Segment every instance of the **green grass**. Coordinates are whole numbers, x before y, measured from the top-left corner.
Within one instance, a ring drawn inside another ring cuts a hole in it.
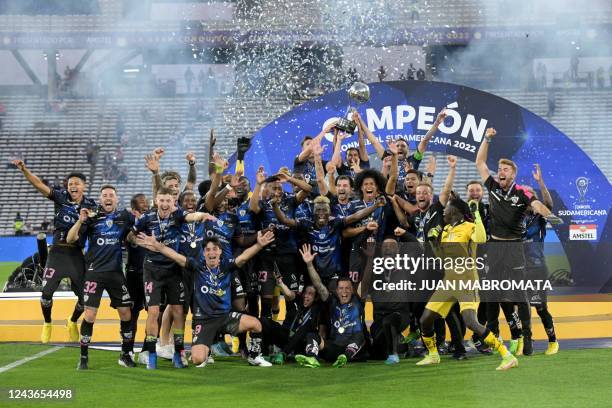
[[[143,368],[127,369],[117,366],[117,352],[90,350],[90,371],[77,373],[78,348],[66,348],[0,374],[0,388],[4,394],[8,388],[72,388],[76,396],[70,405],[93,407],[181,406],[216,407],[308,407],[324,405],[329,408],[382,406],[387,407],[505,407],[509,406],[552,407],[609,407],[612,396],[609,380],[612,376],[611,354],[609,349],[581,350],[562,350],[558,355],[547,357],[542,354],[520,359],[520,367],[506,372],[494,371],[500,358],[479,356],[460,362],[444,358],[441,365],[421,368],[414,366],[415,359],[401,361],[398,366],[388,367],[380,362],[356,363],[336,370],[326,365],[319,369],[300,368],[292,364],[269,368],[249,367],[246,362],[237,358],[222,359],[203,369],[190,368],[182,370],[174,369],[164,360],[157,371],[148,371]],[[45,350],[44,346],[5,344],[0,346],[0,365]],[[42,406],[46,403],[11,402],[5,407]],[[0,401],[7,401],[3,395]]]
[[[0,262],[0,292],[4,287],[5,283],[10,275],[14,270],[17,266],[21,264],[20,262]]]

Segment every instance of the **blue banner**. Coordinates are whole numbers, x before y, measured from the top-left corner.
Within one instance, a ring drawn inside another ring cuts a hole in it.
[[[610,227],[608,216],[610,209],[611,186],[604,174],[576,144],[550,123],[524,108],[500,97],[471,88],[446,83],[422,81],[400,81],[369,84],[371,96],[369,102],[355,107],[369,127],[381,142],[399,138],[409,140],[412,151],[430,127],[439,111],[446,107],[448,116],[428,146],[429,151],[448,153],[473,161],[487,127],[494,127],[498,132],[489,150],[488,167],[496,172],[498,159],[506,157],[514,160],[519,168],[517,183],[535,185],[531,173],[534,162],[541,165],[544,179],[554,199],[554,212],[564,220],[564,224],[554,228],[557,236],[564,248],[578,284],[601,287],[601,280],[611,274]],[[258,165],[263,165],[269,175],[283,166],[291,166],[294,158],[300,151],[300,142],[305,135],[314,136],[321,132],[328,120],[346,115],[349,100],[346,91],[338,91],[309,101],[278,118],[255,134],[252,145],[245,159],[245,173],[253,181]],[[329,159],[332,152],[332,135],[328,134],[322,143],[327,146],[324,156]],[[356,134],[343,141],[342,150],[357,145]],[[374,148],[368,144],[368,152],[373,154]]]

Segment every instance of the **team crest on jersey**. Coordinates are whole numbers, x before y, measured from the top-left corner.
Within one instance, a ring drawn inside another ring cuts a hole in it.
[[[220,227],[222,227],[224,223],[223,220],[219,219],[217,221],[217,225]]]
[[[246,210],[240,210],[239,212],[240,216],[245,216],[246,212]]]
[[[107,227],[110,228],[111,228],[113,224],[113,220],[111,219],[107,219],[106,222],[105,221]]]
[[[320,239],[324,239],[325,238],[325,234],[324,233],[320,233],[319,236]]]
[[[511,200],[513,204],[517,204],[517,203],[519,199],[519,197],[518,196],[514,196],[510,198],[512,199]]]
[[[84,302],[87,302],[89,298],[89,297],[88,295],[84,295],[83,298]]]

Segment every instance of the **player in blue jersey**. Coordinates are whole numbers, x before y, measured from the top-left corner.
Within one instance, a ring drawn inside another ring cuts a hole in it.
[[[147,369],[157,369],[157,355],[155,346],[158,334],[158,320],[160,312],[160,304],[164,293],[167,303],[172,311],[175,324],[174,335],[175,352],[173,358],[173,364],[178,368],[185,367],[180,357],[183,349],[184,327],[181,327],[183,320],[184,308],[184,289],[181,272],[172,261],[157,252],[147,251],[144,264],[144,281],[145,297],[147,304],[147,315],[146,334],[143,351],[149,351]],[[181,232],[181,226],[183,222],[203,221],[215,218],[208,214],[200,212],[188,213],[183,210],[177,210],[174,203],[173,190],[163,187],[158,190],[156,197],[156,208],[146,213],[136,221],[132,231],[128,236],[128,240],[135,243],[135,235],[143,232],[154,237],[162,243],[178,250]]]
[[[194,298],[192,360],[199,368],[205,366],[211,346],[218,332],[227,333],[234,335],[243,332],[250,332],[250,340],[248,362],[252,365],[267,367],[272,365],[261,357],[261,335],[262,329],[261,322],[255,317],[237,312],[232,312],[231,297],[231,286],[234,276],[239,268],[262,249],[274,241],[274,235],[270,230],[265,233],[259,232],[256,244],[247,249],[235,259],[224,259],[221,242],[215,238],[206,238],[204,246],[204,259],[187,258],[149,236],[142,234],[138,237],[140,242],[152,251],[156,251],[181,266],[190,270],[195,274],[194,281]]]
[[[306,237],[307,243],[311,245],[314,252],[318,255],[315,260],[315,267],[324,285],[328,286],[333,285],[340,275],[342,269],[341,258],[341,237],[342,231],[345,227],[371,215],[375,210],[386,205],[386,199],[382,196],[378,197],[375,205],[363,209],[345,217],[335,218],[331,216],[330,200],[326,197],[320,196],[314,200],[314,213],[311,219],[294,219],[285,215],[280,209],[278,198],[272,201],[276,217],[282,223],[303,232]]]
[[[275,215],[270,199],[275,198],[280,200],[279,206],[284,213],[293,216],[296,207],[309,195],[312,188],[309,184],[302,180],[297,179],[284,172],[279,173],[269,178],[267,182],[263,167],[260,167],[256,175],[257,184],[250,199],[250,208],[252,212],[259,215],[262,230],[274,230],[276,239],[274,244],[267,248],[259,255],[260,263],[259,279],[261,287],[261,317],[270,317],[272,312],[272,299],[275,286],[274,271],[278,270],[282,276],[285,283],[292,291],[297,291],[299,279],[296,267],[296,260],[297,246],[295,234],[291,229],[280,222]],[[295,195],[284,192],[282,185],[283,181],[300,187],[301,191]],[[264,182],[270,195],[267,199],[260,195]]]
[[[41,343],[49,343],[52,332],[52,314],[53,295],[64,278],[70,278],[71,288],[78,299],[73,312],[68,321],[67,325],[69,341],[79,342],[79,336],[77,321],[83,312],[83,297],[84,260],[82,251],[84,239],[69,245],[66,241],[67,233],[79,217],[80,208],[95,208],[95,202],[84,195],[86,184],[86,177],[80,173],[70,173],[67,178],[68,182],[67,189],[61,188],[51,188],[43,183],[41,179],[32,173],[21,160],[16,160],[11,163],[23,173],[27,181],[31,184],[45,197],[54,202],[54,227],[53,244],[50,248],[43,276],[43,286],[41,298],[41,306],[44,322],[41,337]]]
[[[540,215],[529,209],[524,220],[525,230],[523,237],[525,244],[525,249],[526,271],[525,275],[528,279],[541,280],[548,279],[549,275],[545,260],[544,251],[544,242],[546,234],[546,220]],[[559,349],[559,344],[557,340],[552,316],[547,307],[547,294],[545,290],[529,292],[529,299],[531,306],[535,307],[543,325],[548,338],[548,345],[545,355],[552,355],[557,353]],[[535,169],[532,173],[535,180],[538,184],[542,198],[542,203],[551,211],[553,207],[553,200],[543,180],[542,173],[539,164],[534,164]],[[531,338],[524,338],[523,351],[524,356],[533,354],[533,348]],[[531,187],[527,187],[532,194],[538,199],[538,195]]]
[[[293,172],[298,173],[303,175],[306,183],[310,185],[309,193],[311,192],[315,196],[319,195],[314,159],[313,148],[314,146],[319,145],[324,136],[330,132],[334,127],[338,121],[333,121],[315,137],[308,136],[304,137],[301,143],[301,152],[295,157],[294,162]],[[338,165],[341,160],[338,158]],[[336,164],[333,160],[330,162]],[[325,165],[328,162],[324,162]]]
[[[356,287],[360,283],[367,258],[363,252],[363,247],[368,237],[373,236],[377,242],[381,243],[386,235],[392,235],[397,223],[392,205],[388,199],[384,206],[376,208],[370,216],[355,223],[344,230],[343,237],[347,239],[351,239],[352,245],[349,268],[349,277]],[[392,159],[390,178],[387,180],[379,171],[372,169],[365,170],[359,173],[355,181],[355,188],[360,194],[360,199],[353,200],[348,210],[348,214],[353,214],[361,210],[375,205],[378,197],[385,194],[390,196],[394,195],[397,178],[398,152],[395,142],[390,142],[388,152]]]
[[[132,302],[131,315],[132,324],[131,326],[134,339],[136,338],[138,318],[141,310],[143,310],[145,305],[145,297],[143,285],[143,266],[146,249],[139,246],[134,243],[126,242],[127,254],[126,269],[126,285]],[[136,220],[149,210],[149,204],[146,195],[142,193],[137,193],[132,198],[130,202],[132,214]]]
[[[429,142],[433,137],[437,131],[439,126],[444,120],[446,116],[444,108],[437,116],[431,127],[419,143],[416,150],[413,154],[409,155],[409,147],[407,141],[400,139],[397,140],[398,160],[398,175],[397,186],[399,190],[403,190],[405,180],[408,170],[413,169],[418,170],[420,164]],[[385,157],[385,149],[381,143],[370,130],[357,112],[353,118],[364,133],[369,141],[373,146],[379,158],[382,159]]]
[[[116,206],[118,201],[115,187],[111,185],[102,185],[100,192],[99,202],[100,206],[97,213],[87,209],[81,209],[79,218],[69,231],[65,240],[69,243],[77,243],[81,237],[86,237],[89,244],[88,250],[85,256],[86,269],[83,294],[85,309],[81,329],[81,357],[77,368],[81,370],[88,369],[88,348],[93,332],[93,327],[104,289],[109,294],[111,307],[117,309],[120,319],[120,332],[122,340],[122,351],[118,361],[119,365],[126,367],[135,367],[131,354],[134,342],[131,319],[131,308],[132,304],[126,284],[122,262],[122,245],[134,222],[134,216],[126,210],[118,211]]]
[[[194,222],[183,222],[180,227],[180,231],[178,248],[178,252],[188,257],[197,257],[201,253],[202,245],[205,235],[205,223],[193,221]],[[160,341],[156,348],[158,356],[169,360],[173,359],[175,350],[175,345],[172,339],[171,334],[173,326],[173,313],[172,309],[166,307],[163,313],[161,324],[159,332]],[[192,274],[183,269],[181,270],[184,292],[184,301],[183,306],[184,310],[183,319],[184,320],[189,311],[192,302],[193,284],[193,279]],[[179,206],[187,213],[195,213],[197,202],[194,191],[187,190],[180,194],[179,199]],[[174,329],[180,331],[180,327],[184,327],[184,321],[175,325]],[[188,362],[182,352],[182,360],[184,365]]]
[[[366,355],[364,349],[368,340],[367,328],[365,322],[364,303],[360,297],[361,289],[360,284],[355,294],[352,282],[349,278],[342,278],[338,279],[335,291],[330,293],[315,270],[312,259],[307,263],[308,271],[312,284],[320,295],[322,301],[326,302],[327,316],[321,323],[321,333],[308,333],[305,355],[295,355],[296,362],[302,366],[311,367],[320,367],[319,356],[327,361],[332,362],[334,367],[342,367],[349,361],[360,361],[365,359]],[[310,253],[308,246],[304,246],[301,254]]]

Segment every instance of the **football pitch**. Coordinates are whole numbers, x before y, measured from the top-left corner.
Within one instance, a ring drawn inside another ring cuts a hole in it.
[[[192,367],[179,370],[172,368],[169,362],[162,360],[157,371],[148,371],[143,367],[128,369],[117,365],[118,352],[90,350],[90,371],[76,372],[79,350],[74,347],[63,347],[3,372],[8,364],[53,348],[49,346],[7,343],[0,345],[0,405],[4,407],[71,406],[96,407],[229,407],[310,407],[324,404],[328,407],[410,406],[479,407],[610,407],[612,399],[612,366],[610,349],[563,349],[556,356],[544,356],[541,350],[534,356],[520,358],[520,366],[507,372],[498,372],[494,370],[499,361],[497,356],[475,356],[465,361],[455,361],[445,355],[440,366],[415,367],[416,359],[406,359],[396,366],[389,367],[380,362],[354,363],[340,369],[325,365],[317,369],[302,368],[291,363],[270,368],[250,367],[240,357],[217,358],[215,364],[199,369]],[[8,389],[71,389],[75,397],[68,402],[33,400],[8,400]]]

